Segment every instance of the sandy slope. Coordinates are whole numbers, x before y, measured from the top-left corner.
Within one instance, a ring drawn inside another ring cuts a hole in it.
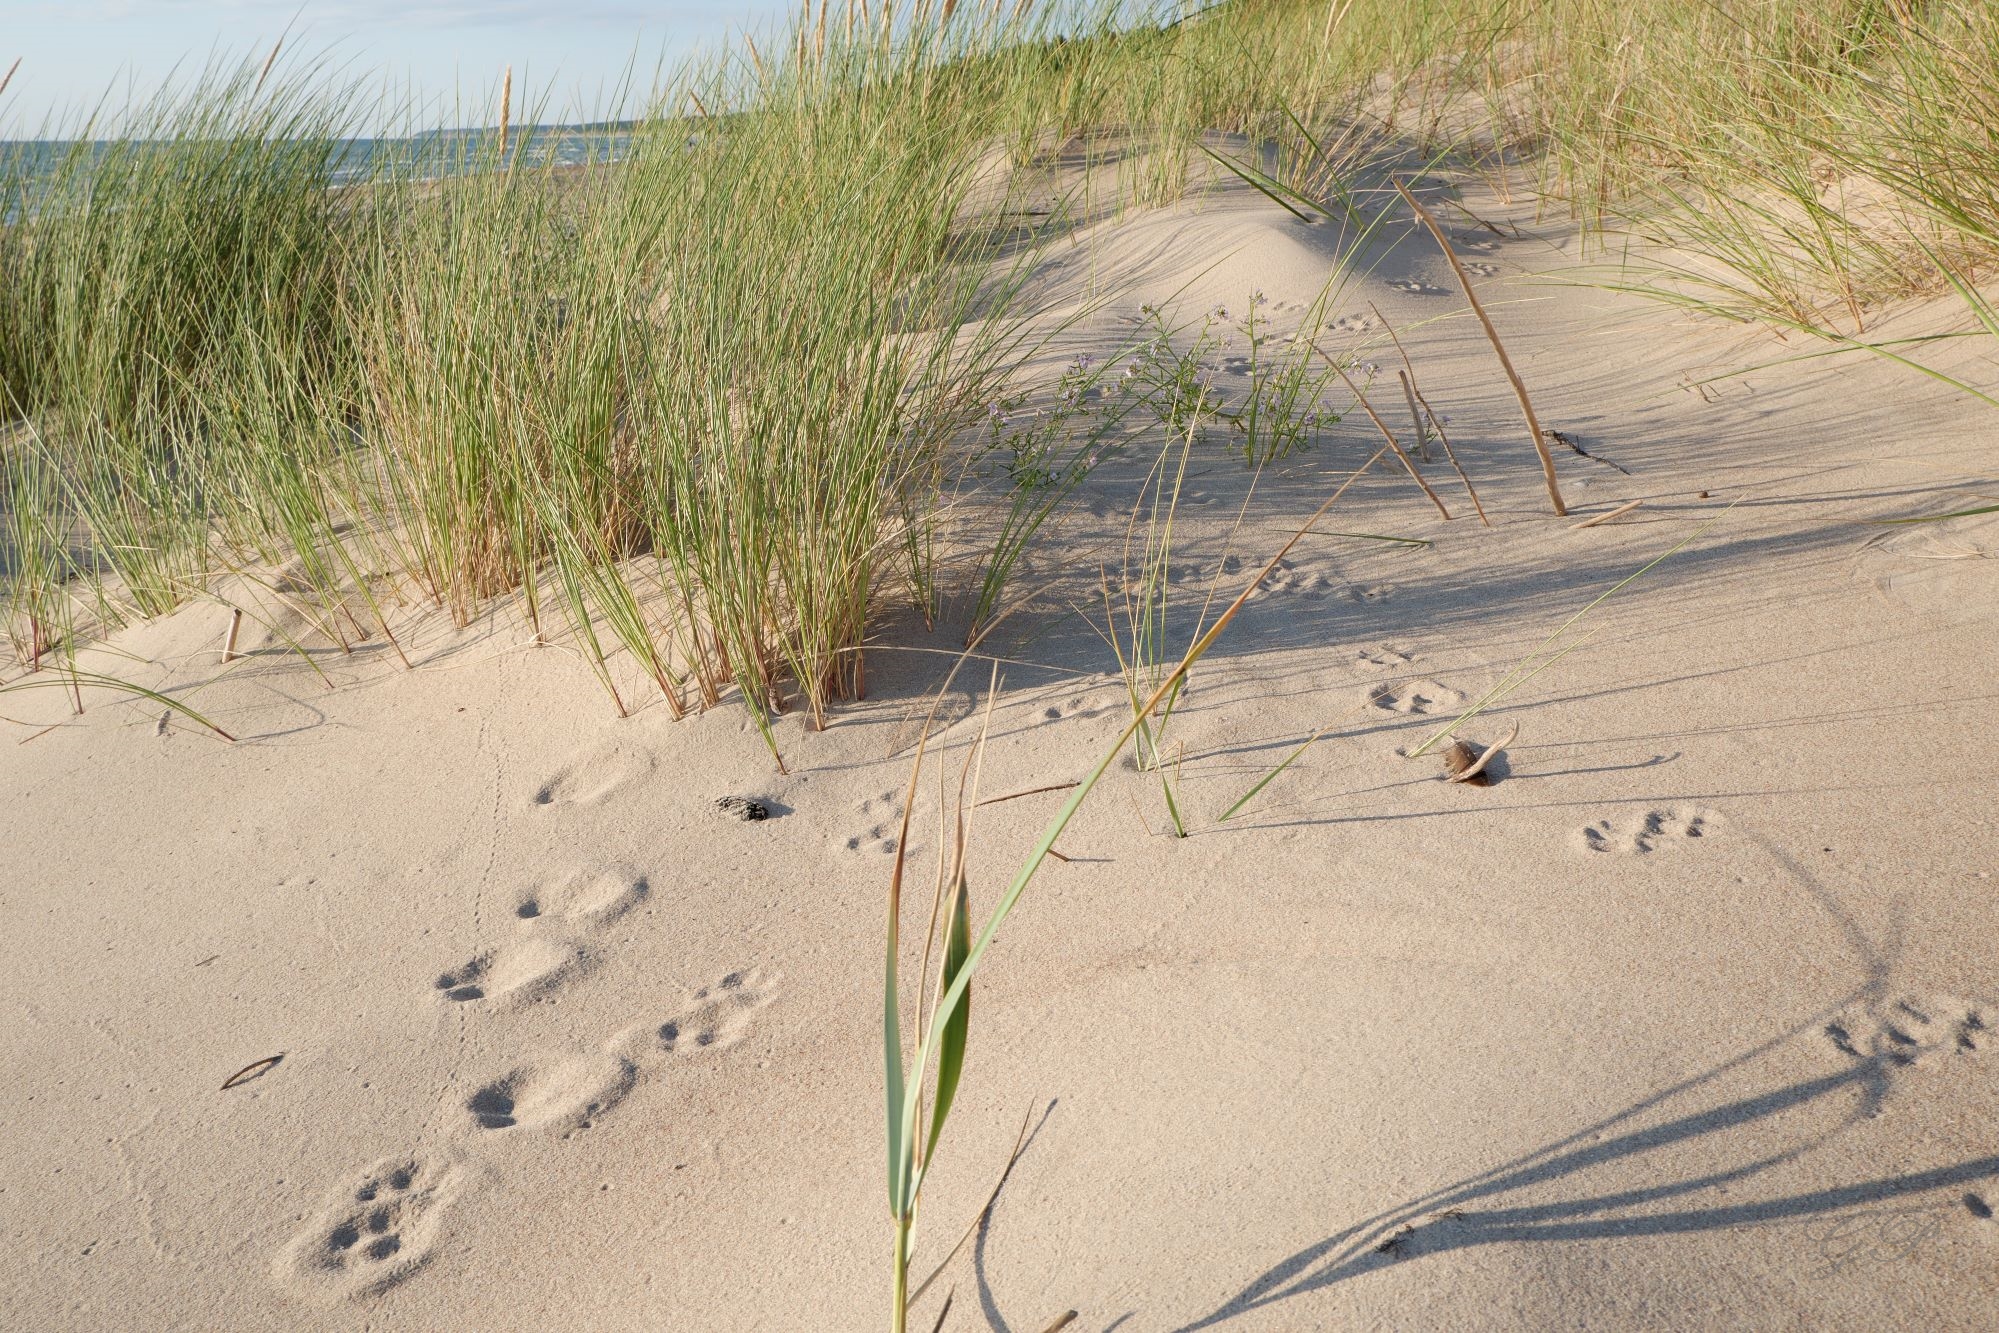
[[[1201,669],[1174,729],[1193,838],[1167,838],[1156,778],[1117,768],[1003,938],[977,993],[970,1079],[927,1202],[924,1256],[949,1248],[1031,1111],[1031,1139],[988,1225],[948,1270],[953,1327],[1038,1331],[1071,1307],[1081,1328],[1989,1328],[1999,1304],[1999,974],[1993,725],[1999,709],[1999,522],[1879,529],[1863,520],[1943,509],[1992,484],[1992,420],[1926,382],[1860,360],[1786,365],[1696,391],[1686,381],[1773,355],[1634,300],[1522,278],[1569,262],[1573,243],[1515,208],[1527,236],[1460,230],[1545,417],[1630,473],[1564,455],[1559,468],[1578,518],[1642,497],[1636,515],[1589,531],[1551,517],[1505,386],[1471,321],[1429,246],[1402,237],[1337,301],[1343,336],[1369,344],[1371,302],[1398,325],[1495,522],[1442,521],[1401,476],[1371,472],[1323,527],[1429,538],[1429,549],[1309,539]],[[335,690],[274,649],[219,672],[213,605],[120,635],[118,671],[182,687],[244,742],[234,747],[105,694],[79,723],[1,745],[0,1324],[19,1329],[835,1329],[879,1327],[888,1283],[877,1042],[882,895],[916,705],[938,679],[953,633],[885,625],[870,698],[821,736],[784,721],[785,777],[733,706],[675,724],[657,705],[623,722],[566,649],[525,647],[513,623],[416,633],[414,674],[380,653],[324,661]],[[1257,289],[1291,319],[1323,283],[1334,247],[1266,202],[1224,194],[1205,208],[1098,225],[1036,277],[1054,315],[1082,313],[1046,359],[1117,352],[1147,303],[1242,304]],[[1076,777],[1120,724],[1110,653],[1078,614],[1122,532],[1141,464],[1101,470],[1022,582],[1047,591],[1000,636],[1008,665],[983,786],[995,795]],[[1520,725],[1497,785],[1471,791],[1400,755],[1603,588],[1713,519],[1689,548],[1594,615],[1595,638],[1471,727],[1480,739]],[[1361,420],[1267,475],[1236,548],[1253,567],[1374,444]],[[1178,568],[1189,608],[1205,594],[1247,476],[1217,452],[1195,460]],[[1043,794],[980,811],[972,881],[986,901],[1061,797]],[[1213,817],[1313,728],[1329,735],[1227,826]],[[961,678],[942,740],[954,766],[977,727]],[[65,717],[54,693],[7,696],[4,713],[40,725]],[[766,800],[776,818],[745,824],[712,807],[727,793]],[[225,1093],[232,1071],[281,1051],[276,1067]],[[1441,465],[1429,470],[1455,514],[1464,498]]]

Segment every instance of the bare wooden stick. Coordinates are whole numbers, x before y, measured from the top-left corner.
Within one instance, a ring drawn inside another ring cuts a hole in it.
[[[1404,392],[1406,404],[1411,415],[1416,441],[1416,455],[1425,463],[1432,461],[1429,446],[1428,437],[1422,414],[1418,407],[1411,378],[1406,370],[1398,370],[1397,374]]]
[[[1374,303],[1370,302],[1370,308],[1388,333],[1403,364],[1404,389],[1414,424],[1416,435],[1418,456],[1425,462],[1431,461],[1423,420],[1417,410],[1414,367],[1392,324]]]
[[[1440,417],[1422,394],[1419,388],[1414,388],[1415,396],[1425,412],[1443,447],[1448,461],[1466,488],[1469,497],[1482,524],[1489,528],[1493,526],[1486,515],[1475,489],[1468,475],[1456,458],[1454,450]]]
[[[230,620],[225,635],[221,658],[224,664],[234,660],[240,627],[243,617],[242,608],[232,608]]]
[[[281,1062],[284,1057],[282,1052],[253,1062],[234,1074],[222,1084],[220,1090],[228,1090],[261,1075]]]
[[[1359,387],[1339,364],[1313,343],[1312,348],[1345,382],[1357,401],[1383,436],[1388,446],[1403,464],[1410,475],[1447,521],[1451,518],[1448,509],[1421,475],[1393,433],[1368,402]]]
[[[1460,284],[1473,312],[1480,322],[1517,397],[1543,468],[1546,484],[1556,516],[1566,516],[1568,512],[1560,493],[1552,457],[1525,386],[1514,367],[1494,326],[1476,296],[1469,278],[1435,219],[1398,179],[1393,185],[1437,241]]]
[[[1631,512],[1643,504],[1642,499],[1634,499],[1610,511],[1571,525],[1571,530],[1576,530],[1593,527],[1613,520]]]
[[[1001,803],[1034,795],[1071,789],[1080,784],[1076,780],[1044,786],[986,799],[978,802],[979,806]]]

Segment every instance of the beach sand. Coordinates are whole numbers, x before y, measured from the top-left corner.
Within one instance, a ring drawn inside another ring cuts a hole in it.
[[[1470,186],[1449,224],[1543,418],[1606,462],[1557,451],[1570,517],[1553,517],[1517,406],[1433,243],[1401,223],[1335,304],[1332,335],[1385,367],[1370,396],[1393,426],[1406,417],[1377,319],[1393,320],[1493,523],[1482,527],[1441,461],[1425,470],[1455,517],[1446,523],[1398,470],[1371,469],[1319,528],[1423,539],[1421,547],[1313,535],[1298,546],[1197,671],[1169,731],[1192,837],[1169,837],[1157,776],[1115,765],[1007,926],[976,986],[967,1081],[923,1205],[915,1272],[925,1276],[977,1214],[1027,1116],[1027,1141],[986,1223],[943,1272],[914,1319],[1031,1333],[1073,1308],[1076,1329],[1991,1328],[1999,1302],[1999,848],[1992,749],[1999,695],[1999,516],[1897,528],[1868,522],[1964,507],[1993,486],[1990,409],[1867,357],[1801,360],[1695,383],[1808,350],[1560,279],[1581,256],[1571,230]],[[241,740],[232,746],[145,700],[91,690],[78,720],[57,690],[9,694],[1,753],[0,1325],[23,1329],[872,1329],[885,1323],[891,1236],[883,1181],[880,976],[886,886],[917,727],[965,629],[889,619],[869,660],[870,695],[820,733],[782,717],[783,774],[737,704],[674,722],[657,702],[621,720],[573,651],[535,645],[510,609],[465,630],[414,623],[406,672],[384,648],[314,654],[326,682],[257,625],[225,669],[215,602],[118,633],[84,664],[177,693]],[[1029,283],[1052,337],[1036,373],[1126,347],[1151,303],[1191,316],[1262,296],[1280,335],[1326,282],[1333,241],[1249,190],[1088,226]],[[1093,474],[1015,582],[1040,594],[985,645],[1006,659],[979,790],[993,797],[1080,778],[1128,716],[1122,677],[1092,623],[1150,455],[1138,450]],[[1197,612],[1227,552],[1222,603],[1377,443],[1355,412],[1323,444],[1271,466],[1233,537],[1251,474],[1218,446],[1192,460],[1173,559],[1176,605]],[[1479,744],[1519,727],[1486,789],[1444,783],[1439,757],[1403,758],[1598,594],[1690,536],[1689,545],[1587,617],[1590,640],[1466,726]],[[969,880],[982,913],[1064,797],[1049,791],[978,809]],[[945,696],[934,752],[953,779],[979,729],[988,670],[978,663]],[[933,767],[908,850],[925,899],[938,840]],[[1215,817],[1316,728],[1330,730],[1234,819]],[[760,822],[716,807],[728,795],[764,803]]]

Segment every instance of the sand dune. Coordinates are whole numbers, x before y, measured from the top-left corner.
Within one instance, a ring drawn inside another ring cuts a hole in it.
[[[1576,239],[1519,204],[1467,191],[1463,250],[1545,420],[1597,456],[1557,455],[1572,517],[1553,518],[1513,400],[1433,245],[1408,226],[1383,235],[1327,311],[1328,343],[1389,366],[1371,397],[1399,423],[1392,322],[1493,521],[1481,527],[1442,461],[1429,466],[1449,523],[1396,470],[1371,470],[1321,528],[1427,541],[1423,546],[1315,535],[1293,550],[1196,675],[1171,732],[1193,837],[1167,837],[1156,776],[1120,767],[1080,817],[981,976],[960,1129],[927,1195],[917,1268],[925,1274],[979,1207],[1028,1113],[1027,1144],[986,1225],[945,1272],[957,1326],[1028,1331],[1073,1308],[1080,1328],[1988,1328],[1999,1297],[1999,974],[1991,933],[1999,847],[1991,741],[1999,711],[1999,515],[1938,528],[1867,524],[1945,508],[1991,474],[1990,426],[1940,387],[1872,361],[1802,361],[1696,386],[1769,350],[1636,299],[1566,282]],[[100,659],[185,697],[241,739],[231,747],[144,701],[99,694],[76,720],[55,693],[9,696],[9,714],[51,728],[0,748],[5,827],[0,1322],[19,1329],[848,1329],[879,1325],[889,1250],[879,1131],[879,931],[914,726],[964,629],[883,625],[868,698],[820,734],[781,719],[782,776],[740,708],[619,719],[569,650],[532,644],[512,615],[412,631],[408,672],[383,652],[322,656],[329,685],[263,637],[225,670],[213,605],[117,634]],[[1274,337],[1296,331],[1342,247],[1248,189],[1219,188],[1199,206],[1091,223],[1031,279],[1053,335],[1043,369],[1126,354],[1152,306],[1185,321],[1263,297]],[[990,643],[1006,665],[981,787],[998,796],[1076,778],[1120,726],[1125,687],[1089,613],[1152,456],[1135,451],[1093,473],[1018,580],[1043,592]],[[1218,446],[1190,465],[1172,571],[1182,634],[1220,571],[1230,593],[1376,444],[1353,412],[1320,444],[1272,466],[1236,533],[1250,472]],[[1476,742],[1520,728],[1486,789],[1444,783],[1438,759],[1402,757],[1595,595],[1710,522],[1686,549],[1590,616],[1591,641],[1470,724]],[[1046,793],[981,808],[970,883],[985,904],[1061,799]],[[961,674],[937,740],[951,772],[979,730],[984,670]],[[1214,818],[1315,728],[1327,735],[1227,824]],[[908,850],[926,868],[939,839],[928,795]],[[1239,396],[1245,372],[1218,360],[1214,387]],[[283,1057],[225,1092],[232,1071]]]

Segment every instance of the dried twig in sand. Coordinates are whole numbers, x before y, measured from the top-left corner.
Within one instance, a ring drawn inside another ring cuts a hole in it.
[[[1404,465],[1412,478],[1436,507],[1445,520],[1452,518],[1445,505],[1421,475],[1393,433],[1372,407],[1359,387],[1337,362],[1314,343],[1311,349],[1345,381],[1357,401],[1385,439],[1388,446]]]
[[[237,1072],[222,1084],[220,1090],[229,1090],[262,1074],[282,1061],[283,1054],[279,1053],[253,1062]]]
[[[1398,179],[1392,183],[1437,241],[1459,282],[1473,312],[1483,327],[1516,394],[1542,465],[1548,490],[1555,513],[1566,517],[1567,510],[1560,494],[1553,462],[1526,389],[1509,358],[1494,326],[1476,297],[1469,277],[1434,218]]]
[[[1370,303],[1370,307],[1389,335],[1404,365],[1404,388],[1411,400],[1412,417],[1416,415],[1419,404],[1423,415],[1417,417],[1417,431],[1421,442],[1423,416],[1427,417],[1430,426],[1435,432],[1453,469],[1460,478],[1483,526],[1492,527],[1469,477],[1457,459],[1440,417],[1424,397],[1416,380],[1413,363],[1400,342],[1392,324],[1376,305]],[[1423,454],[1424,461],[1430,461],[1426,450]]]
[[[1609,522],[1633,511],[1642,505],[1642,499],[1634,499],[1612,510],[1571,525],[1572,530],[1588,528]]]

